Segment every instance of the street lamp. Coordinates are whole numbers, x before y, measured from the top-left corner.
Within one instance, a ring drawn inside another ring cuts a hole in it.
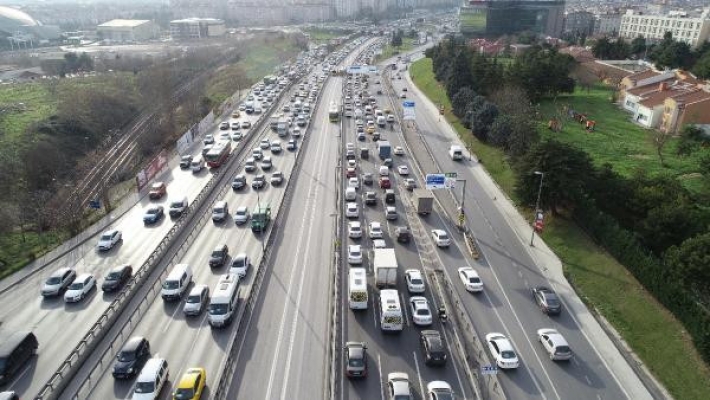
[[[534,246],[533,240],[534,242],[535,226],[535,219],[537,215],[539,207],[540,200],[542,187],[544,176],[544,172],[538,171],[534,171],[535,176],[536,175],[540,175],[540,179],[538,192],[536,204],[534,214],[532,221],[532,231],[530,243],[530,246]]]

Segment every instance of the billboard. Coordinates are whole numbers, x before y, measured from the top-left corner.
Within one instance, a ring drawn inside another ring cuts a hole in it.
[[[147,166],[136,175],[136,179],[138,191],[142,190],[147,184],[151,180],[167,165],[168,159],[167,151],[164,148]]]

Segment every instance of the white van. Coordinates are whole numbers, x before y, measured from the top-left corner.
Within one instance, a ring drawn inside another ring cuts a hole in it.
[[[226,201],[222,200],[216,202],[213,208],[212,214],[212,218],[213,222],[221,222],[225,220],[229,215],[228,205]]]
[[[191,268],[188,264],[177,264],[170,273],[163,283],[161,293],[162,298],[167,301],[172,300],[180,299],[190,285],[193,276]]]
[[[350,308],[354,310],[357,309],[368,309],[368,297],[366,273],[365,268],[350,268],[349,273],[348,298]]]
[[[357,195],[356,189],[354,187],[350,186],[346,188],[345,193],[345,200],[348,201],[356,201]]]
[[[380,115],[381,116],[377,116],[376,122],[377,120],[377,125],[382,128],[386,126],[386,120],[384,116]]]
[[[452,160],[457,161],[461,160],[463,157],[463,151],[461,147],[462,146],[455,145],[451,145],[450,147],[449,154]]]
[[[180,217],[187,208],[189,204],[187,197],[183,196],[182,198],[174,199],[170,202],[169,209],[169,213],[170,217],[175,218]]]
[[[205,162],[204,164],[204,159],[202,155],[198,155],[192,159],[190,166],[193,173],[195,173],[199,172],[203,169]]]
[[[238,293],[240,277],[236,274],[227,274],[221,276],[214,290],[210,301],[208,318],[209,324],[213,327],[223,327],[230,323],[234,315],[238,309]]]
[[[162,358],[152,358],[147,360],[138,377],[135,384],[132,400],[154,400],[158,398],[162,389],[165,385],[169,377],[168,365],[166,360]]]

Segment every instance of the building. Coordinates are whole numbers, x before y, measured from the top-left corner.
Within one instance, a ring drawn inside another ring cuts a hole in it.
[[[44,25],[23,11],[10,7],[0,6],[0,37],[6,37],[10,43],[12,48],[32,47],[33,45],[51,41],[58,41],[61,35],[60,29],[56,26],[52,25]]]
[[[97,34],[100,39],[118,42],[135,42],[144,41],[156,38],[158,35],[158,28],[151,20],[133,20],[115,19],[97,26]]]
[[[498,1],[470,0],[467,5],[460,7],[459,11],[460,29],[463,34],[480,36],[495,37],[527,31],[531,31],[549,36],[560,37],[563,29],[565,0],[502,0]]]
[[[631,39],[642,36],[653,41],[657,41],[662,40],[666,32],[671,32],[674,39],[688,43],[692,47],[696,47],[707,41],[710,36],[710,9],[705,9],[698,17],[690,17],[687,13],[681,12],[673,12],[666,15],[646,15],[633,10],[629,10],[621,17],[620,36],[624,38]]]
[[[586,11],[572,11],[567,13],[566,12],[564,23],[564,33],[579,36],[588,36],[593,33],[595,22],[595,17],[593,13]]]
[[[170,36],[174,39],[196,39],[214,37],[224,36],[226,32],[225,22],[223,20],[210,18],[188,18],[186,19],[174,20],[170,22]]]
[[[607,14],[599,14],[595,16],[595,20],[593,33],[596,35],[618,36],[621,24],[621,15],[617,13],[609,13]]]
[[[632,74],[622,79],[621,86],[623,97],[623,108],[633,114],[632,119],[638,124],[647,128],[658,128],[661,132],[676,133],[686,124],[701,125],[710,125],[710,92],[704,84],[688,73],[681,71],[669,71],[661,72],[648,69],[644,71]]]

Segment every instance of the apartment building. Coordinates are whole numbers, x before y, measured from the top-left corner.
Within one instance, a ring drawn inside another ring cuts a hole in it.
[[[628,10],[621,18],[621,24],[619,33],[621,37],[631,39],[642,36],[648,39],[657,41],[663,39],[666,32],[671,32],[675,40],[687,42],[691,47],[697,47],[710,38],[710,9],[706,9],[699,16],[693,17],[684,12],[671,12],[666,15],[646,15],[634,10]]]

